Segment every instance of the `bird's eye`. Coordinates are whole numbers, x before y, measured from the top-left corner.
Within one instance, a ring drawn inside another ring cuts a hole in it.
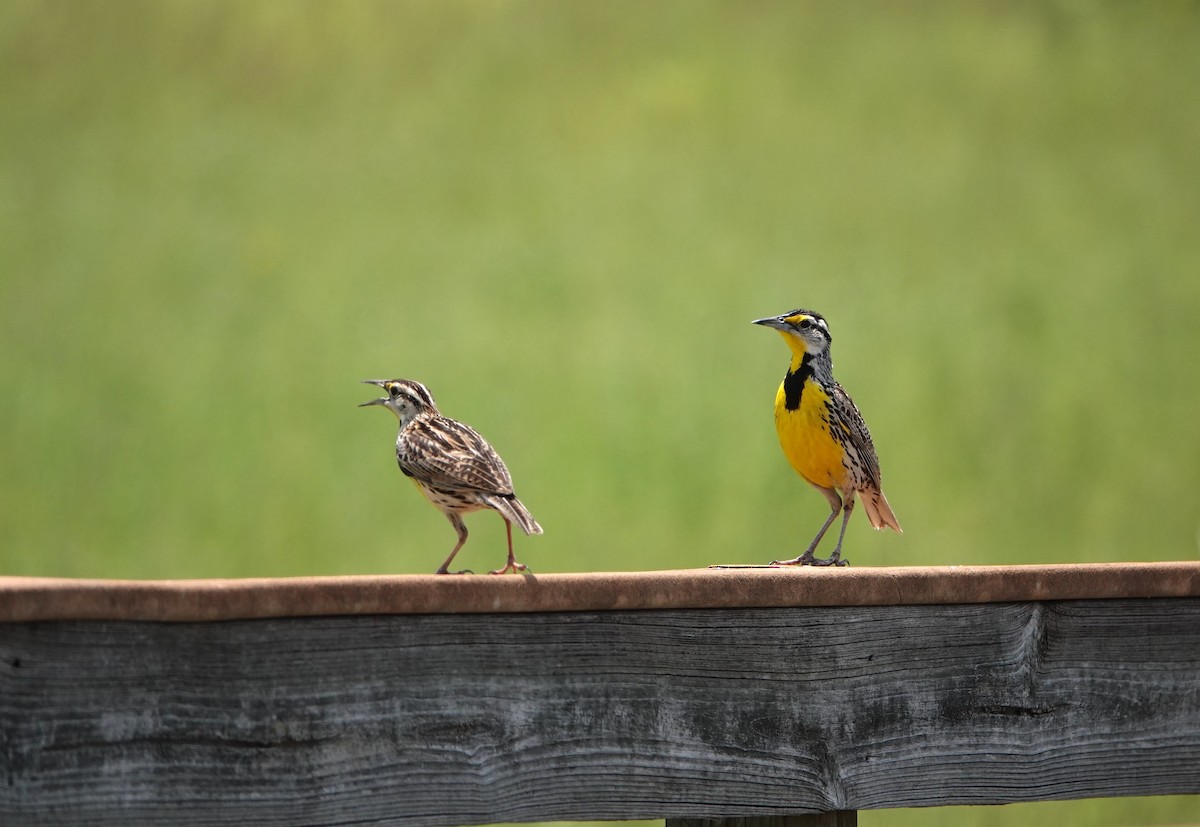
[[[798,323],[799,328],[803,329],[807,329],[812,327],[812,322],[808,319],[804,319]]]
[[[391,397],[394,398],[398,397],[402,391],[398,385],[393,385],[388,389]]]

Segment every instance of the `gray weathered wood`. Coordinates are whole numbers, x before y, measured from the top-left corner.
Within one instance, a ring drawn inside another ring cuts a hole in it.
[[[85,621],[0,624],[0,824],[253,823],[271,825],[346,824],[442,825],[543,820],[758,817],[838,810],[1200,792],[1200,599],[1184,598],[970,605],[336,617],[191,623]]]

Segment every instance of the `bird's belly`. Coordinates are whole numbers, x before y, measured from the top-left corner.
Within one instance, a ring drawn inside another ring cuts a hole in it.
[[[787,410],[781,394],[776,406],[776,426],[782,450],[794,470],[810,483],[827,488],[842,488],[847,484],[848,473],[844,463],[845,451],[840,441],[833,436],[832,429],[837,426],[831,423],[825,402],[828,398],[819,387],[809,383],[805,388],[799,409]]]
[[[479,501],[478,497],[469,492],[438,488],[422,482],[415,478],[410,478],[414,485],[431,504],[443,511],[452,511],[460,513],[466,513],[482,509],[486,506]]]

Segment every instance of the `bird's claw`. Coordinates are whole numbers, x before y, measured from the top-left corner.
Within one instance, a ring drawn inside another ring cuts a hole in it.
[[[514,561],[509,561],[503,568],[496,570],[489,571],[489,574],[494,575],[502,575],[507,574],[510,570],[514,573],[527,572],[532,573],[528,566]]]
[[[810,553],[790,560],[773,560],[770,565],[773,566],[808,566],[823,567],[831,566],[838,567],[846,567],[850,565],[848,560],[835,556],[828,558],[817,558]]]

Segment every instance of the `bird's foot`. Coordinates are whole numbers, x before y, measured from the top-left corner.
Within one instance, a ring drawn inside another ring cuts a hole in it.
[[[795,558],[784,560],[773,560],[770,565],[773,566],[793,566],[816,565],[821,565],[823,561],[821,561],[814,557],[812,550],[810,549],[803,554]]]
[[[452,575],[475,574],[472,570],[467,569],[453,572],[448,571],[446,568],[441,568],[435,572],[435,575]]]
[[[494,575],[502,575],[511,571],[515,573],[524,572],[532,573],[530,569],[524,564],[519,563],[514,559],[510,559],[502,569],[493,570],[488,573]]]
[[[842,567],[849,566],[849,561],[840,557],[840,553],[836,552],[828,558],[816,558],[810,549],[798,557],[788,560],[778,560],[772,561],[771,566],[802,566],[809,565],[817,567],[825,567],[829,566]]]

